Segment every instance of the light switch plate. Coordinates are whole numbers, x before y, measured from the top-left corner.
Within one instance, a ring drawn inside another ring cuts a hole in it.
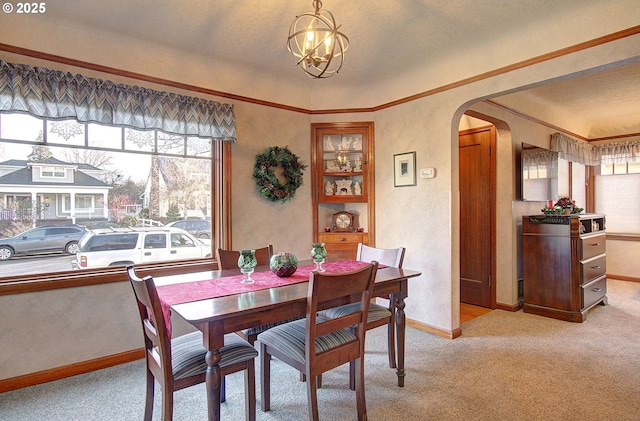
[[[420,177],[423,178],[434,178],[435,176],[435,168],[425,168],[420,170]]]

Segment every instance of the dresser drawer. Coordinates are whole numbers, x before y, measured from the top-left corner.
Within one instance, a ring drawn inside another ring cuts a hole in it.
[[[368,244],[368,233],[352,233],[349,232],[345,233],[319,233],[317,241],[325,243],[325,247],[327,251],[327,259],[333,260],[346,259],[355,260],[357,255],[357,249],[358,243]]]
[[[602,255],[595,258],[586,261],[582,261],[581,264],[582,275],[581,280],[581,284],[586,284],[595,279],[605,275],[606,271],[606,255]]]
[[[605,297],[606,293],[606,276],[600,279],[587,284],[582,287],[582,309],[588,308],[601,301]]]
[[[356,244],[361,242],[366,243],[365,239],[366,233],[320,233],[318,238],[320,242],[324,242],[326,244]]]
[[[602,234],[598,235],[590,236],[581,238],[582,251],[581,260],[585,260],[597,255],[605,253],[606,249],[606,234]]]

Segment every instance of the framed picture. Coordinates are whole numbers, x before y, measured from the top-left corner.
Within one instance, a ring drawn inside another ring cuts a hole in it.
[[[396,154],[394,156],[394,187],[412,186],[416,186],[416,152],[406,152],[408,153]]]

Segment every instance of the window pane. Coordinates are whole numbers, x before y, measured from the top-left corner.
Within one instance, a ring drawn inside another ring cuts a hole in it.
[[[93,200],[93,196],[77,196],[76,199],[76,208],[83,209],[91,209],[94,207],[92,206]]]
[[[47,143],[52,144],[74,145],[81,146],[85,144],[85,126],[73,120],[65,120],[63,121],[47,121],[46,128],[47,126]]]
[[[0,138],[7,139],[39,142],[43,142],[43,130],[44,124],[42,120],[25,114],[0,114]]]
[[[125,149],[133,151],[142,151],[151,152],[155,151],[155,135],[153,131],[143,131],[125,128],[124,133],[125,131]]]
[[[187,137],[187,156],[211,157],[211,140],[194,137]]]
[[[603,175],[609,175],[613,174],[613,164],[602,164],[600,168],[600,174]]]
[[[606,215],[607,219],[607,231],[613,233],[617,233],[640,234],[640,174],[627,174],[623,175],[603,176],[596,176],[595,187],[595,209],[596,213],[602,213]]]
[[[88,140],[88,145],[94,147],[114,149],[118,150],[122,149],[122,128],[118,127],[112,127],[95,124],[87,124]]]
[[[613,169],[614,174],[626,174],[627,172],[627,164],[625,163],[623,164],[614,164],[614,171]]]
[[[174,154],[185,155],[185,143],[186,141],[184,137],[175,135],[158,132],[158,152],[169,154]]]

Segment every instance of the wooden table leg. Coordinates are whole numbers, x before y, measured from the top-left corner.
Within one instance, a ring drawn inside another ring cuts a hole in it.
[[[399,298],[395,300],[396,302],[396,335],[397,357],[397,367],[398,387],[404,387],[405,369],[405,313],[404,314],[405,303],[403,298]]]

